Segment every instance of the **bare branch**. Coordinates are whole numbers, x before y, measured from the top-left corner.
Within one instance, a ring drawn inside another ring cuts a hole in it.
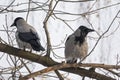
[[[60,0],[58,1],[69,2],[84,2],[91,1],[95,1],[93,0],[72,0],[74,1],[70,0]]]
[[[67,64],[63,63],[64,64],[61,64],[50,67],[44,69],[36,72],[28,75],[20,79],[21,80],[25,80],[36,76],[41,75],[44,73],[50,72],[51,71],[60,69],[64,68],[68,68],[73,67],[75,70],[75,67],[80,67],[80,66],[81,65],[81,67],[83,67],[85,66],[83,65],[90,66],[92,65],[94,67],[98,67],[94,65],[99,65],[100,68],[100,66],[104,66],[109,67],[107,66],[112,67],[110,66],[116,67],[112,65],[110,65],[96,64]],[[116,80],[109,77],[106,77],[106,80],[109,80],[107,79],[112,80]],[[93,75],[95,72],[93,71],[94,72],[90,71]],[[103,76],[102,79],[103,80],[105,80]],[[99,77],[98,80],[100,80]],[[120,66],[119,67],[120,69]],[[88,71],[89,71],[89,70],[88,69]],[[100,76],[100,75],[99,74],[99,76]],[[102,76],[102,75],[101,74],[101,76]],[[97,78],[96,77],[96,79],[97,79]]]
[[[28,7],[28,11],[26,17],[26,21],[27,23],[29,13],[30,11],[30,6],[31,0],[29,0]]]
[[[59,78],[59,80],[64,80],[64,79],[60,73],[59,74],[58,70],[54,70],[57,75]]]
[[[48,30],[47,24],[48,20],[52,14],[54,10],[57,5],[58,1],[57,1],[53,8],[53,10],[51,6],[49,8],[48,14],[47,15],[43,23],[44,23],[44,27],[47,39],[47,52],[46,56],[50,56],[51,44],[50,40],[50,36]],[[50,5],[51,5],[53,0],[51,0]]]
[[[120,9],[117,14],[115,16],[107,29],[98,39],[92,50],[90,51],[88,55],[84,57],[80,62],[81,62],[85,59],[87,58],[85,57],[88,57],[94,50],[101,39],[110,29],[115,20],[119,14],[120,13]]]
[[[116,80],[114,79],[101,74],[94,72],[92,72],[88,70],[81,68],[78,67],[82,66],[81,67],[83,66],[90,67],[92,66],[93,67],[98,67],[98,66],[94,64],[93,65],[89,64],[60,64],[54,61],[49,57],[45,56],[40,56],[36,54],[27,52],[28,51],[25,51],[12,47],[8,45],[6,45],[2,43],[0,43],[0,50],[1,52],[5,52],[5,53],[20,57],[34,62],[41,64],[45,66],[48,66],[48,71],[57,70],[59,69],[65,71],[76,74],[81,76],[85,76],[93,78],[100,80],[102,79],[103,80]],[[100,67],[104,66],[105,67],[103,68],[116,68],[116,69],[120,68],[120,66],[112,65],[113,66],[111,67],[111,65],[109,66],[110,65],[105,66],[103,64],[98,65],[100,66],[99,67]],[[49,66],[54,66],[54,68],[52,67]],[[76,67],[75,69],[72,67]],[[76,69],[77,71],[74,70]],[[100,65],[103,65],[101,66]]]
[[[0,13],[3,12],[3,11],[8,9],[15,1],[16,0],[13,0],[6,8],[0,11]]]

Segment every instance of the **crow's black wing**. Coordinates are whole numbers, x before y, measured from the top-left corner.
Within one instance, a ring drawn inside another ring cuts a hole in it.
[[[37,36],[37,32],[36,34],[31,31],[29,32],[23,32],[25,33],[19,32],[18,35],[20,39],[21,40],[25,42],[29,42],[31,40],[38,40],[40,38]]]
[[[23,33],[19,32],[18,35],[20,39],[21,40],[25,42],[30,43],[33,49],[37,51],[41,51],[40,50],[44,51],[45,49],[41,46],[38,35],[37,33],[31,30],[29,31],[31,32],[25,32]]]

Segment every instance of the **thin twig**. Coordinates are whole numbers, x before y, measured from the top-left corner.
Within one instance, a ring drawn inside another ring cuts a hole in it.
[[[59,78],[59,80],[64,80],[64,79],[60,73],[59,74],[58,70],[54,70],[57,75]]]
[[[16,0],[13,0],[6,8],[0,11],[0,13],[1,13],[9,8],[15,1]]]
[[[53,13],[54,10],[58,3],[58,2],[57,0],[52,10],[52,6],[53,0],[51,0],[50,3],[49,10],[47,15],[43,23],[44,23],[44,27],[47,39],[47,52],[46,56],[50,57],[50,53],[52,46],[51,45],[50,36],[48,31],[47,24],[48,20]],[[64,80],[64,78],[62,78],[61,74],[56,70],[55,72],[59,78],[60,80]]]
[[[53,8],[53,10],[51,6],[49,8],[48,14],[47,15],[43,23],[44,23],[44,27],[47,39],[47,52],[46,56],[50,56],[51,45],[50,36],[48,31],[47,24],[48,20],[52,14],[54,10],[57,5],[58,1],[57,1]],[[52,1],[54,0],[51,0],[50,4],[52,4]]]
[[[26,22],[27,22],[30,11],[30,6],[31,0],[29,0],[28,5],[28,9],[26,17]]]
[[[23,60],[19,58],[21,62],[25,67],[29,73],[30,75],[31,73],[31,72],[29,68],[26,64],[26,62],[25,64]],[[34,76],[32,79],[35,80]]]
[[[120,13],[120,9],[113,19],[108,28],[98,39],[94,46],[87,56],[85,56],[80,62],[80,63],[85,59],[87,58],[85,57],[88,57],[94,50],[101,39],[110,29],[115,20],[119,14]]]

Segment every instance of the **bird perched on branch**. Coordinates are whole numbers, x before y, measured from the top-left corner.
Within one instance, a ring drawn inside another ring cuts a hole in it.
[[[65,45],[65,58],[67,63],[76,63],[78,58],[79,60],[80,58],[80,60],[84,58],[87,54],[88,49],[88,45],[87,42],[86,37],[88,33],[94,31],[93,29],[90,29],[84,26],[80,26],[76,31],[67,38]]]
[[[38,35],[36,30],[30,25],[21,17],[17,17],[14,21],[14,23],[10,26],[13,27],[11,26],[16,26],[17,30],[15,35],[17,44],[18,44],[19,48],[23,48],[23,49],[27,48],[31,50],[32,49],[36,51],[44,51],[45,50],[42,46],[40,42],[40,39]]]

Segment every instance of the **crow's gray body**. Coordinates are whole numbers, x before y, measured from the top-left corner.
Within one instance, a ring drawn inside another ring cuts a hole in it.
[[[15,34],[17,45],[18,43],[18,47],[22,49],[27,49],[25,48],[32,50],[32,48],[30,44],[26,42],[23,42],[23,41],[19,39],[17,30]]]
[[[80,58],[80,60],[84,58],[87,54],[88,50],[88,46],[87,42],[86,37],[89,31],[90,32],[94,30],[90,29],[89,29],[83,26],[81,28],[81,26],[71,35],[70,35],[66,41],[65,46],[65,58],[68,64],[69,63],[76,63],[78,58],[79,60]]]
[[[12,26],[16,26],[17,28],[16,36],[16,40],[18,44],[19,47],[22,48],[26,48],[31,49],[32,47],[33,50],[40,51],[40,50],[44,51],[45,49],[41,46],[39,37],[36,30],[30,25],[28,24],[27,23],[23,18],[19,17],[17,18],[16,18],[13,24],[12,25]]]
[[[71,35],[69,40],[65,43],[66,48],[65,49],[65,54],[66,52],[65,57],[67,60],[69,64],[70,61],[70,63],[74,62],[72,63],[77,62],[75,61],[79,58],[80,59],[84,58],[87,54],[88,50],[88,45],[86,41],[83,42],[82,46],[78,45],[81,43],[77,42],[75,45],[74,37],[76,36],[72,35]],[[72,60],[72,61],[71,62],[71,60]]]

